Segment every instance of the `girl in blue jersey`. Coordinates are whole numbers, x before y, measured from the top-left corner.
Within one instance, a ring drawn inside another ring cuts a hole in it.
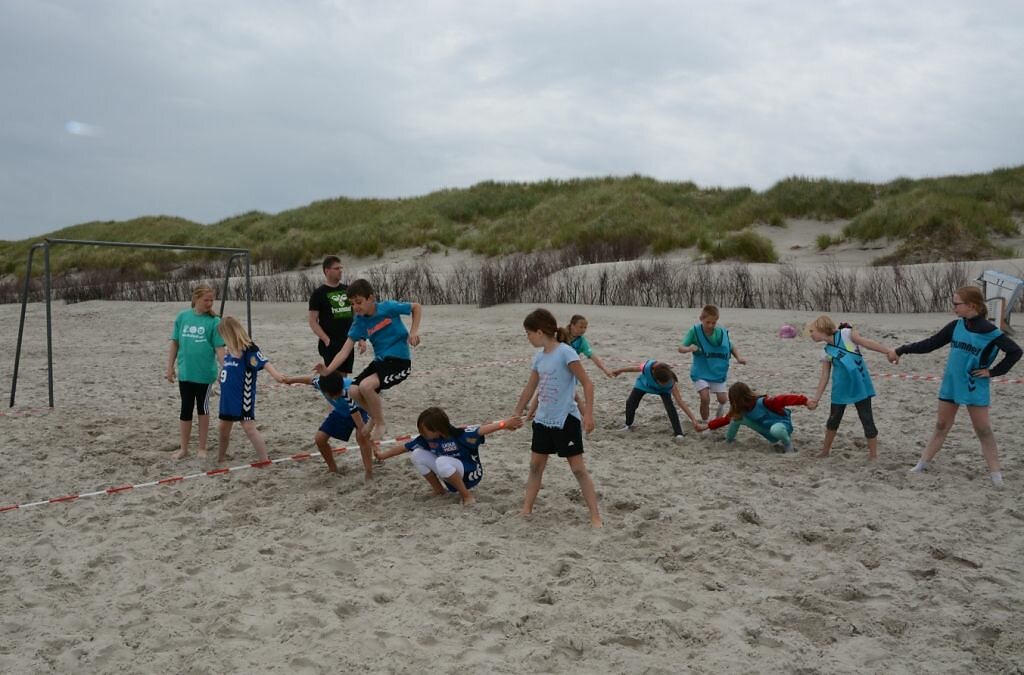
[[[285,376],[283,380],[285,384],[307,384],[313,386],[331,406],[331,411],[321,424],[313,440],[330,472],[337,473],[338,469],[334,457],[335,452],[330,443],[331,437],[348,442],[354,430],[364,469],[364,480],[368,481],[373,478],[373,447],[365,428],[365,424],[368,419],[368,414],[348,397],[347,392],[351,384],[351,379],[335,373],[327,375]]]
[[[818,404],[831,376],[832,381],[830,413],[826,425],[826,431],[819,457],[828,457],[847,405],[855,405],[867,441],[869,461],[877,459],[878,432],[873,420],[872,403],[875,390],[860,348],[864,347],[886,355],[890,362],[899,361],[895,350],[862,336],[848,324],[843,323],[837,328],[833,320],[828,315],[821,315],[806,326],[812,341],[825,343],[821,357],[822,367],[818,386],[812,400]]]
[[[905,354],[929,353],[949,344],[951,348],[940,389],[935,430],[912,473],[924,472],[941,448],[961,405],[966,406],[990,473],[990,480],[994,486],[1001,487],[1003,482],[996,441],[991,426],[989,415],[990,393],[990,378],[1005,375],[1021,357],[1022,349],[997,327],[986,319],[987,310],[984,297],[979,288],[972,286],[959,288],[952,296],[953,311],[957,318],[931,337],[921,341],[900,346],[895,351],[898,356]],[[998,363],[994,364],[998,350],[1005,355]]]
[[[684,337],[678,351],[682,353],[693,353],[690,375],[700,399],[700,418],[705,425],[710,415],[710,393],[715,394],[719,404],[715,417],[720,417],[724,412],[727,399],[726,384],[731,357],[735,358],[739,364],[746,364],[746,360],[740,355],[731,341],[729,333],[724,327],[718,326],[719,312],[717,306],[708,304],[704,306],[700,315],[700,323],[692,326]]]
[[[515,406],[513,417],[521,417],[535,391],[538,395],[538,408],[534,417],[529,474],[526,486],[522,511],[524,517],[530,517],[540,489],[544,470],[549,456],[555,454],[566,459],[580,486],[582,495],[590,513],[591,525],[597,529],[602,526],[595,487],[583,460],[583,432],[590,433],[594,427],[593,413],[594,388],[582,365],[578,353],[568,345],[569,337],[566,330],[558,327],[554,316],[547,310],[540,308],[528,314],[523,323],[529,344],[540,350],[534,355],[529,378]],[[577,381],[583,385],[584,397],[582,412],[574,399]]]
[[[746,383],[738,382],[729,387],[728,394],[730,406],[728,415],[711,420],[706,428],[715,429],[728,425],[726,433],[726,442],[733,443],[740,426],[748,426],[772,443],[781,443],[783,451],[787,454],[796,454],[791,437],[793,428],[789,406],[801,405],[813,410],[817,404],[803,395],[789,394],[770,396],[755,394]]]
[[[479,454],[479,448],[484,442],[487,435],[503,429],[513,430],[522,427],[522,418],[515,417],[461,429],[452,425],[445,411],[438,407],[431,407],[421,412],[417,421],[418,436],[395,450],[378,455],[381,459],[408,451],[413,465],[433,489],[435,495],[458,493],[463,506],[468,506],[477,501],[471,491],[483,478],[483,468]]]
[[[239,422],[257,452],[258,461],[265,462],[269,459],[265,443],[255,421],[256,385],[258,371],[266,369],[277,381],[284,383],[285,376],[274,368],[253,342],[245,329],[234,316],[224,316],[217,328],[227,347],[220,376],[220,400],[218,462],[226,462],[231,430],[235,422]]]
[[[621,431],[632,431],[636,411],[640,402],[646,394],[654,394],[660,396],[670,421],[675,440],[681,440],[685,436],[672,398],[689,418],[695,427],[700,423],[682,398],[676,374],[667,363],[647,359],[643,364],[614,369],[613,376],[628,372],[636,372],[640,374],[626,403],[625,416],[625,425]]]
[[[318,363],[313,368],[320,374],[332,373],[345,362],[357,342],[368,339],[374,349],[374,360],[354,379],[348,395],[369,413],[371,440],[378,441],[385,437],[386,427],[380,392],[396,385],[408,378],[411,373],[411,346],[415,348],[420,342],[418,331],[423,309],[419,303],[409,303],[390,300],[378,301],[370,283],[364,279],[357,279],[348,287],[348,295],[355,315],[347,339],[339,352],[329,364]],[[410,327],[406,330],[401,315],[411,315]]]
[[[224,357],[224,342],[216,328],[221,319],[213,309],[215,298],[214,289],[206,284],[193,288],[191,308],[183,311],[176,317],[170,343],[166,373],[166,379],[173,383],[177,377],[181,402],[179,421],[180,448],[170,456],[176,460],[187,457],[194,410],[198,414],[198,455],[201,460],[206,458],[209,427],[209,396],[212,385],[217,380],[219,367]]]

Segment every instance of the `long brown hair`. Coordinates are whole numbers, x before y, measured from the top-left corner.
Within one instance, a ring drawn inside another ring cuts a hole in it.
[[[749,386],[741,382],[736,382],[728,389],[728,395],[730,406],[729,417],[734,420],[740,419],[754,408],[758,397]]]
[[[454,438],[459,435],[460,430],[452,425],[449,418],[444,410],[439,407],[429,407],[421,412],[417,420],[417,428],[420,433],[427,431],[441,434],[444,438]]]
[[[551,312],[543,308],[537,308],[526,316],[523,322],[523,326],[526,330],[535,331],[540,331],[547,336],[553,338],[559,342],[568,343],[571,341],[568,330],[557,325],[557,320]]]

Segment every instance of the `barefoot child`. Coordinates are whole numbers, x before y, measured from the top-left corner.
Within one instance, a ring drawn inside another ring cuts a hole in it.
[[[807,325],[811,339],[816,342],[824,342],[821,373],[817,389],[811,400],[818,404],[831,375],[832,381],[830,413],[826,425],[826,431],[819,457],[828,457],[847,405],[854,404],[863,427],[868,447],[868,460],[877,460],[878,432],[873,420],[872,401],[875,390],[860,348],[864,347],[886,355],[891,362],[899,361],[895,351],[875,341],[863,337],[848,324],[843,323],[837,328],[833,320],[827,315],[822,315]]]
[[[220,376],[220,402],[218,456],[218,463],[226,461],[230,435],[234,422],[240,422],[245,433],[254,446],[259,461],[263,462],[269,459],[264,439],[258,429],[255,420],[256,386],[258,372],[264,369],[280,382],[284,382],[284,375],[277,371],[264,356],[237,319],[232,316],[225,316],[217,328],[223,338],[227,348]]]
[[[758,395],[753,393],[749,386],[741,382],[736,382],[728,389],[728,396],[730,405],[729,414],[710,421],[706,428],[715,429],[728,425],[726,433],[726,441],[732,444],[741,425],[749,427],[773,443],[781,443],[783,450],[786,454],[796,453],[791,438],[792,431],[791,412],[787,406],[803,405],[812,410],[816,407],[816,403],[807,399],[805,395],[789,394],[774,396]]]
[[[700,315],[700,323],[692,326],[682,340],[682,345],[677,349],[681,353],[693,353],[690,372],[690,377],[700,398],[699,412],[702,423],[706,424],[710,413],[710,394],[714,393],[719,404],[715,417],[721,417],[724,413],[727,400],[726,384],[731,357],[735,357],[738,363],[746,365],[746,360],[740,356],[730,339],[728,331],[723,327],[717,325],[719,318],[719,311],[717,307],[709,304],[704,306]]]
[[[180,448],[170,456],[177,461],[187,456],[194,409],[198,414],[198,455],[202,460],[206,458],[209,426],[209,395],[212,384],[217,380],[219,367],[224,357],[224,342],[217,329],[220,319],[212,308],[215,300],[214,289],[207,285],[199,285],[193,290],[191,309],[182,311],[176,318],[170,342],[166,375],[168,381],[174,383],[176,364],[181,406],[179,421]]]
[[[652,360],[648,360],[639,365],[619,368],[612,371],[613,376],[628,372],[636,372],[640,373],[627,400],[625,412],[625,425],[620,431],[632,431],[636,411],[643,397],[648,393],[660,396],[670,421],[675,440],[682,440],[685,434],[681,426],[678,414],[672,400],[673,398],[690,420],[693,425],[697,426],[699,422],[682,398],[677,376],[667,363]]]
[[[338,469],[334,457],[334,452],[330,445],[330,438],[336,438],[343,441],[349,441],[354,430],[364,469],[364,480],[370,480],[373,476],[373,450],[369,435],[365,430],[365,423],[368,418],[368,414],[346,395],[352,380],[335,373],[327,375],[287,376],[282,380],[286,384],[307,384],[313,386],[331,406],[331,411],[321,424],[314,437],[314,442],[330,472],[337,473]]]
[[[386,425],[380,392],[396,385],[408,378],[411,372],[411,353],[409,347],[419,345],[418,329],[423,310],[419,303],[409,303],[390,300],[378,301],[370,283],[364,279],[357,279],[347,289],[355,316],[346,341],[338,353],[328,365],[318,363],[313,368],[322,375],[331,373],[344,363],[357,341],[368,339],[374,350],[374,360],[354,379],[348,396],[367,411],[370,417],[371,440],[378,441],[385,437]],[[412,315],[411,323],[408,331],[401,319],[401,315]]]
[[[479,454],[479,446],[483,444],[487,435],[503,429],[513,430],[522,427],[522,418],[516,417],[461,429],[453,426],[444,410],[438,407],[431,407],[421,413],[417,421],[418,436],[397,450],[410,452],[412,463],[433,489],[434,494],[439,495],[455,492],[459,494],[463,506],[469,506],[476,501],[471,491],[483,478],[483,468]],[[389,451],[378,456],[382,458],[400,453]]]
[[[578,355],[568,344],[568,333],[558,327],[555,318],[548,310],[538,309],[528,314],[523,323],[527,338],[532,346],[541,349],[534,356],[529,378],[516,404],[513,417],[521,417],[534,392],[538,392],[538,407],[533,423],[530,466],[522,510],[522,516],[530,516],[540,489],[544,470],[549,456],[555,454],[566,459],[579,484],[583,498],[589,510],[592,527],[598,528],[602,526],[595,487],[583,460],[583,432],[590,433],[594,427],[593,414],[594,388],[581,363]],[[584,392],[584,405],[582,413],[574,399],[577,382],[582,383]]]

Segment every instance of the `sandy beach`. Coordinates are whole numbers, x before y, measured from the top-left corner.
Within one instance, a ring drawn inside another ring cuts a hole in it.
[[[364,486],[356,448],[339,457],[340,475],[328,475],[321,460],[295,461],[1,513],[0,671],[9,672],[425,672],[926,672],[1019,672],[1024,666],[1023,572],[1024,508],[1018,429],[1024,425],[1024,384],[994,383],[993,414],[1007,487],[991,489],[977,441],[963,412],[931,473],[908,475],[933,426],[937,382],[899,377],[941,375],[945,351],[890,364],[870,352],[881,458],[869,465],[857,417],[849,411],[830,459],[816,459],[828,408],[794,410],[796,457],[782,457],[745,429],[734,446],[695,433],[675,444],[659,400],[645,399],[634,434],[616,433],[634,377],[606,378],[588,362],[596,387],[596,431],[587,439],[585,457],[598,488],[605,529],[592,531],[574,479],[563,461],[550,463],[533,520],[518,517],[529,454],[529,431],[495,433],[481,450],[485,469],[475,508],[463,509],[454,498],[432,498],[405,456],[388,460]],[[176,446],[177,388],[162,379],[166,342],[175,313],[187,304],[91,302],[55,308],[56,410],[45,413],[46,386],[43,306],[30,306],[16,409],[2,415],[0,505],[22,504],[209,470],[194,457],[174,463],[167,456]],[[386,394],[390,436],[411,432],[420,409],[440,404],[457,423],[475,424],[509,414],[528,374],[531,351],[520,324],[532,305],[494,307],[427,306],[411,379]],[[750,363],[733,366],[730,376],[762,391],[812,393],[819,374],[818,347],[806,338],[780,340],[776,329],[785,322],[802,325],[813,313],[722,309],[722,321]],[[577,312],[588,316],[594,351],[614,366],[655,358],[678,364],[687,403],[698,405],[687,378],[689,360],[675,349],[698,310],[549,306],[562,323]],[[307,452],[327,406],[310,387],[277,387],[263,375],[256,415],[274,459]],[[279,370],[305,373],[316,357],[303,303],[254,304],[253,336]],[[923,338],[951,320],[951,314],[843,316],[870,337],[894,345]],[[1,306],[0,352],[13,355],[19,307]],[[252,447],[236,427],[232,467],[255,461]],[[0,362],[5,400],[9,395],[13,356]],[[230,302],[225,313],[244,314],[244,305]]]

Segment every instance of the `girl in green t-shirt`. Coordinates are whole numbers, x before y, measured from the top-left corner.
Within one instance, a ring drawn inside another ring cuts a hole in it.
[[[211,385],[217,380],[219,367],[224,357],[224,341],[217,329],[220,320],[213,308],[215,297],[214,289],[207,285],[199,285],[193,290],[191,308],[180,312],[175,321],[169,348],[166,377],[172,383],[176,380],[175,367],[177,365],[179,391],[181,399],[180,422],[180,449],[171,455],[172,459],[179,460],[187,457],[194,409],[198,414],[198,457],[206,458],[209,424],[209,394]]]

